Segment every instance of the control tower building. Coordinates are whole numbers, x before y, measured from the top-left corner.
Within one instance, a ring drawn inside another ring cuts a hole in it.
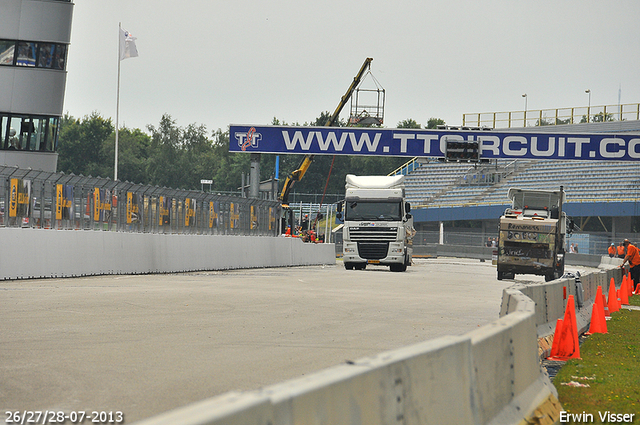
[[[14,166],[56,172],[58,154],[56,152],[60,122],[62,115],[67,72],[66,68],[71,32],[73,4],[70,0],[1,0],[0,5],[0,165]]]

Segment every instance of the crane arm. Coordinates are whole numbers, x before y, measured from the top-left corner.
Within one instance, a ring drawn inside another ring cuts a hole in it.
[[[373,58],[367,58],[344,95],[342,97],[335,111],[327,121],[324,126],[333,126],[337,120],[342,110],[351,97],[353,93],[360,83],[364,75],[370,67]],[[301,180],[313,161],[314,155],[306,155],[299,167],[286,178],[282,191],[279,198],[282,203],[283,207],[288,208],[288,197],[291,189],[294,183]]]

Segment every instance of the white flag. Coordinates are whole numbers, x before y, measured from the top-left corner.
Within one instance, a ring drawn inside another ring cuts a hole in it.
[[[128,58],[137,57],[138,53],[137,48],[135,43],[136,37],[133,37],[132,34],[127,31],[120,28],[120,46],[119,44],[120,60]]]

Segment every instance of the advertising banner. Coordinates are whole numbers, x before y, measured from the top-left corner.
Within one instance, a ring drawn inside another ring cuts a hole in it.
[[[209,206],[209,228],[219,227],[218,226],[218,220],[220,207],[219,206],[219,202],[210,201]]]
[[[109,221],[111,216],[111,206],[112,200],[111,195],[111,191],[104,189],[94,188],[93,205],[94,206],[93,211],[94,211],[93,220],[97,222],[102,221],[102,222]]]
[[[275,229],[275,225],[276,219],[274,212],[274,208],[273,207],[269,207],[269,225],[268,230],[273,230]]]
[[[251,221],[250,225],[250,229],[253,230],[258,228],[259,226],[257,214],[257,207],[251,205],[250,210]]]
[[[229,219],[231,229],[235,229],[239,227],[239,220],[240,216],[239,211],[239,205],[232,203],[230,203],[230,221]]]
[[[73,218],[73,207],[74,187],[69,185],[57,184],[56,187],[56,220],[67,220]]]
[[[597,134],[528,133],[469,130],[388,129],[384,128],[260,126],[243,125],[231,125],[230,130],[230,152],[254,152],[284,154],[368,155],[379,156],[445,157],[447,142],[479,142],[480,158],[488,159],[509,158],[588,160],[640,161],[640,138],[636,135],[603,133]]]
[[[138,194],[130,192],[127,192],[127,197],[126,220],[127,224],[137,223],[139,220],[139,211]]]
[[[159,225],[161,226],[170,224],[170,214],[172,202],[172,199],[166,197],[160,196],[159,199],[159,215],[158,213],[159,221]]]
[[[196,200],[192,198],[185,198],[185,227],[189,227],[195,225]]]
[[[10,178],[10,194],[9,213],[9,217],[21,218],[25,218],[29,216],[29,212],[31,189],[31,181],[15,178]]]

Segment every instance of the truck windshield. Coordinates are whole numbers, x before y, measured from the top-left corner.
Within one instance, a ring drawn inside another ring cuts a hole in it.
[[[345,220],[355,221],[362,220],[398,221],[402,219],[401,206],[401,202],[382,202],[352,201],[347,201],[345,211]]]

